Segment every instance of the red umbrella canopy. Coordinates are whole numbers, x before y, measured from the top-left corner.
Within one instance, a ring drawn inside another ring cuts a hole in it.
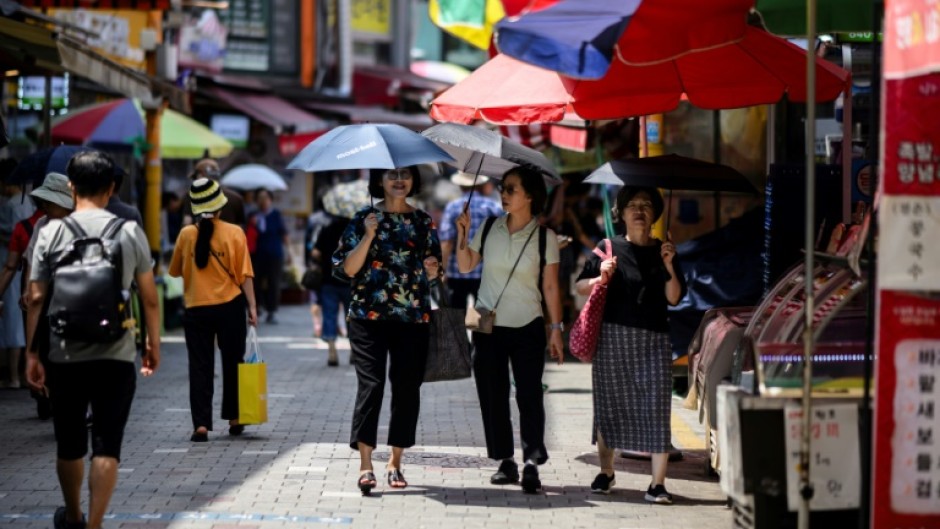
[[[470,123],[477,118],[500,124],[514,124],[561,121],[566,111],[573,111],[583,119],[614,119],[667,112],[676,108],[684,95],[694,105],[707,109],[723,109],[775,103],[786,94],[794,101],[806,101],[805,77],[806,51],[763,30],[749,27],[740,41],[713,49],[685,54],[675,59],[644,66],[630,66],[618,57],[605,78],[595,81],[577,80],[500,55],[492,59],[464,80],[443,93],[432,102],[431,117],[437,120]],[[849,75],[847,71],[821,59],[817,59],[816,101],[833,101],[847,86]]]
[[[806,50],[760,29],[748,27],[741,41],[708,50],[683,55],[673,60],[645,66],[630,66],[618,57],[613,63],[607,76],[599,81],[581,81],[568,78],[563,79],[566,89],[573,97],[575,111],[585,119],[598,119],[663,112],[675,109],[682,94],[687,94],[689,101],[697,107],[708,109],[736,108],[778,102],[786,92],[791,101],[806,101]],[[816,64],[816,101],[832,101],[847,88],[849,72],[817,57]]]
[[[497,24],[497,46],[501,52],[533,65],[556,71],[564,75],[586,79],[602,79],[618,56],[632,64],[639,65],[673,59],[691,51],[704,50],[736,41],[744,34],[749,10],[753,7],[754,0],[563,0],[547,8],[504,19]]]
[[[498,55],[477,69],[471,75],[444,92],[433,101],[430,112],[432,118],[439,121],[469,124],[478,119],[483,119],[491,123],[508,125],[524,123],[553,122],[562,120],[573,99],[566,89],[560,77],[557,73],[527,64],[505,55]]]

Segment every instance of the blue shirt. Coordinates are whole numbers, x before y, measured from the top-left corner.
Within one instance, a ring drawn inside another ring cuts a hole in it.
[[[468,243],[482,224],[486,218],[493,216],[501,216],[504,212],[498,202],[475,192],[471,200],[469,209],[471,221]],[[460,198],[452,201],[445,206],[438,232],[441,241],[452,241],[455,245],[457,240],[456,221],[461,214],[469,196],[469,191]],[[468,273],[459,273],[456,257],[452,255],[445,272],[448,278],[463,279],[480,279],[482,274],[482,263]]]
[[[272,209],[267,212],[258,211],[255,215],[255,224],[258,231],[258,235],[255,255],[274,259],[283,260],[284,256],[283,238],[287,231],[282,217],[280,213],[277,209]]]

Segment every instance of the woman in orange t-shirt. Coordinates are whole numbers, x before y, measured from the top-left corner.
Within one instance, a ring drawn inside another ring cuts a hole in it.
[[[240,435],[245,427],[238,423],[238,366],[244,351],[248,325],[256,326],[257,316],[253,285],[253,272],[244,232],[239,226],[219,220],[219,213],[227,201],[217,182],[203,178],[193,182],[190,192],[193,213],[198,222],[184,228],[179,234],[169,268],[169,275],[183,278],[185,311],[183,323],[189,361],[190,403],[194,431],[190,440],[194,442],[205,442],[212,427],[212,403],[214,384],[215,343],[218,342],[222,361],[222,418],[229,420],[229,435]]]

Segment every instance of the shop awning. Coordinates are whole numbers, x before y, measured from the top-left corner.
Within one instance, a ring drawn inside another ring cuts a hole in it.
[[[238,92],[216,87],[207,90],[233,108],[272,128],[276,134],[304,134],[327,130],[330,126],[326,121],[297,107],[284,99],[274,95]]]
[[[314,101],[304,101],[301,106],[316,112],[333,114],[345,117],[351,123],[393,123],[417,131],[423,130],[433,125],[434,121],[425,113],[404,113],[391,111],[381,107],[371,106],[361,106],[349,104],[343,104]]]
[[[357,105],[372,105],[397,106],[403,93],[412,92],[424,93],[431,96],[451,86],[450,84],[432,80],[415,74],[409,71],[382,65],[358,66],[353,71],[353,97]],[[433,97],[427,97],[428,102]]]
[[[143,106],[155,106],[165,99],[174,107],[185,112],[189,111],[188,97],[183,91],[171,84],[149,76],[144,73],[124,66],[104,56],[80,41],[53,29],[18,21],[5,17],[0,17],[0,54],[14,62],[13,66],[21,66],[30,71],[44,71],[50,73],[68,72],[86,78],[126,96],[140,100]]]

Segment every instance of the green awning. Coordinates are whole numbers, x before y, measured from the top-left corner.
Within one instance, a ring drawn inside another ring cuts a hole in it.
[[[854,0],[817,0],[817,33],[852,32],[872,32],[872,6],[870,1]],[[806,37],[806,0],[757,0],[755,8],[761,14],[768,31],[783,36]]]

